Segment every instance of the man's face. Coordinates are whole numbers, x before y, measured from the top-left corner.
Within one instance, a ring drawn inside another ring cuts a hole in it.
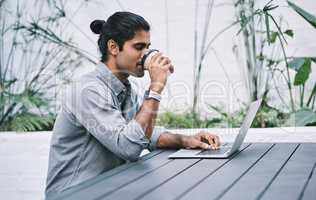
[[[130,40],[128,40],[124,43],[122,51],[119,51],[116,58],[116,63],[118,70],[119,70],[130,75],[138,77],[143,77],[144,75],[144,70],[142,66],[140,64],[141,59],[147,49],[149,48],[150,44],[150,32],[149,32],[142,30],[136,32],[134,37]]]

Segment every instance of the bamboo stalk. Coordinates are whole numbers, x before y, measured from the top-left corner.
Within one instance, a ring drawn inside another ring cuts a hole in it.
[[[193,99],[192,113],[193,112],[194,114],[196,110],[197,100],[197,96],[198,94],[196,90],[196,85],[197,77],[196,79],[197,71],[196,73],[197,65],[197,45],[198,39],[197,41],[198,36],[197,27],[198,9],[198,6],[199,0],[196,0],[195,3],[195,10],[194,27],[194,65],[193,69],[194,79]]]
[[[287,57],[285,51],[284,45],[282,40],[279,33],[278,35],[277,33],[277,36],[280,42],[283,55],[286,65],[286,69],[288,80],[287,84],[288,86],[290,98],[292,112],[295,112],[295,107],[292,91],[291,80],[289,70],[289,66],[287,61]],[[273,22],[275,24],[279,31],[281,31],[277,23],[274,18],[270,15],[269,15]]]
[[[205,18],[205,21],[203,33],[201,46],[199,63],[197,67],[197,69],[195,77],[196,77],[194,83],[194,96],[193,107],[193,111],[194,113],[198,112],[197,103],[198,105],[198,98],[200,86],[200,79],[201,75],[202,63],[204,57],[203,53],[204,51],[209,24],[211,19],[212,9],[214,4],[214,0],[209,0],[208,3],[208,7]]]
[[[300,107],[302,108],[303,107],[304,97],[305,83],[301,86],[300,102]]]

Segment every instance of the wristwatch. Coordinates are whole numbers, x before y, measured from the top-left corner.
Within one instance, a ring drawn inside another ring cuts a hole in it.
[[[146,90],[144,96],[145,101],[147,99],[154,99],[158,101],[159,103],[161,100],[162,99],[161,94],[158,93],[154,91],[150,90]]]

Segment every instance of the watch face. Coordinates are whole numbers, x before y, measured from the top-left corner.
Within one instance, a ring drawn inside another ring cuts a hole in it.
[[[147,90],[146,90],[144,94],[144,98],[147,99],[148,99],[149,95],[149,92],[151,91]]]

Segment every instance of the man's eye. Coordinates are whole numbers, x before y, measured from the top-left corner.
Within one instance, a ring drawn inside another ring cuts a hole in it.
[[[141,46],[136,46],[135,48],[138,50],[141,50],[145,47]]]

